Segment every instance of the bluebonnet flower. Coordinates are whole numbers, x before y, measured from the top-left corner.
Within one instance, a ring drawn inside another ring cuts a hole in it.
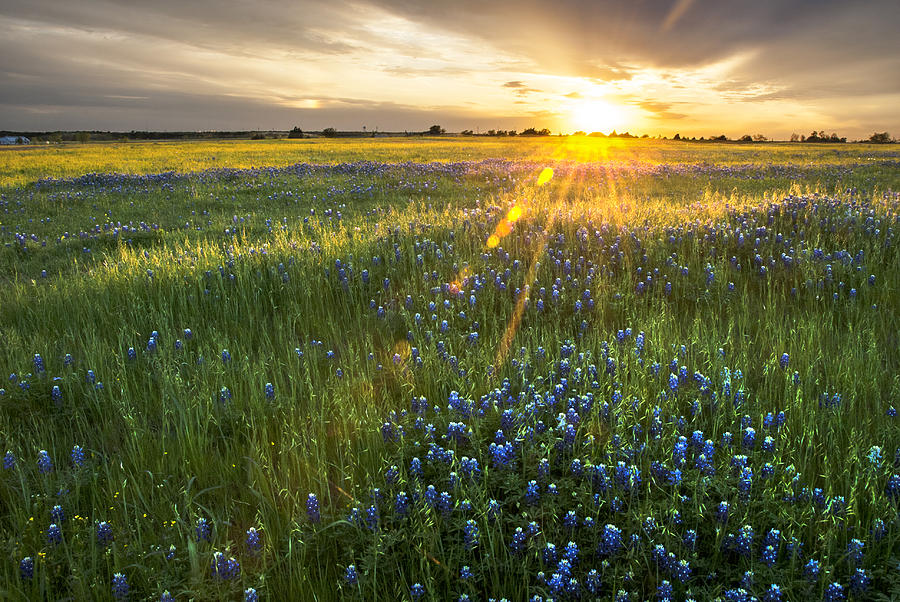
[[[735,541],[736,547],[736,551],[743,556],[750,556],[752,552],[752,542],[754,534],[752,526],[748,525],[744,525],[740,530]]]
[[[113,534],[112,529],[108,522],[102,521],[96,525],[96,536],[99,544],[107,545],[113,541]]]
[[[309,520],[314,523],[320,522],[319,503],[317,497],[314,493],[309,493],[306,503],[306,510]]]
[[[74,466],[79,467],[83,465],[85,458],[84,451],[81,446],[76,444],[73,447],[71,451],[71,459]]]
[[[854,564],[858,564],[862,561],[864,544],[861,540],[854,538],[849,543],[847,547],[847,554],[848,560]]]
[[[223,349],[221,353],[221,357],[223,364],[226,364],[232,360],[230,352],[226,349]]]
[[[764,549],[762,553],[762,560],[767,566],[772,567],[775,563],[777,559],[777,552],[776,548],[771,545],[767,545]]]
[[[228,580],[237,579],[240,575],[241,570],[240,563],[233,557],[226,558],[225,554],[221,552],[215,552],[213,562],[211,566],[211,570],[214,576],[222,580]]]
[[[769,588],[765,591],[762,598],[763,602],[781,602],[783,593],[780,587],[776,584],[771,584]]]
[[[366,513],[366,517],[365,521],[368,528],[372,531],[377,531],[380,519],[380,515],[377,506],[372,505],[367,508]]]
[[[38,456],[38,462],[39,472],[43,474],[49,473],[54,469],[53,464],[51,458],[46,450],[40,450]]]
[[[33,362],[35,373],[39,375],[45,372],[45,368],[43,360],[40,354],[34,354],[33,358]]]
[[[270,382],[265,383],[265,395],[266,399],[271,400],[275,398],[275,390],[274,385]]]
[[[74,360],[71,354],[70,353],[66,353],[64,357],[64,361],[63,362],[64,366],[69,366],[73,364]]]
[[[811,582],[814,582],[818,580],[820,572],[820,564],[817,560],[811,559],[804,565],[804,574],[807,580]]]
[[[172,596],[168,590],[164,590],[161,595],[158,602],[175,602],[175,598]]]
[[[13,469],[16,465],[16,460],[15,456],[11,451],[7,451],[4,456],[3,461],[3,466],[4,470],[9,470]]]
[[[756,431],[752,427],[748,427],[744,430],[743,441],[743,447],[748,449],[752,449],[755,445],[756,435]]]
[[[351,564],[346,568],[344,576],[344,580],[346,584],[352,586],[357,584],[358,580],[358,574],[356,569],[355,564]]]
[[[570,541],[566,546],[564,553],[564,558],[573,566],[577,565],[579,551],[576,542]]]
[[[542,557],[544,564],[550,565],[556,562],[557,558],[557,552],[555,544],[548,542],[545,546],[542,552]]]
[[[517,554],[523,551],[525,546],[526,540],[526,536],[521,527],[517,527],[515,532],[509,545],[511,551],[515,554]]]
[[[490,522],[496,521],[499,517],[501,512],[501,508],[499,502],[494,499],[490,499],[488,503],[487,516]]]
[[[878,446],[872,446],[867,453],[867,457],[874,470],[880,467],[883,457],[882,452],[882,448]]]
[[[122,601],[127,599],[129,591],[129,586],[126,577],[121,573],[116,572],[113,576],[112,581],[112,594],[114,599],[118,601]]]
[[[20,561],[19,566],[19,572],[21,580],[32,580],[34,573],[34,564],[32,556],[26,556]]]
[[[856,568],[851,576],[850,585],[851,592],[857,595],[863,594],[868,588],[871,583],[871,579],[866,570],[860,568]]]
[[[410,592],[413,599],[417,600],[423,597],[425,593],[425,588],[420,583],[416,583],[412,585]]]
[[[532,480],[527,484],[525,496],[526,503],[533,505],[538,503],[540,495],[539,491],[539,487],[537,481]]]
[[[244,590],[244,602],[258,602],[259,598],[257,591],[251,587]]]
[[[198,519],[195,529],[196,539],[199,543],[199,541],[210,541],[211,529],[208,521],[202,517]]]
[[[671,600],[672,596],[674,595],[674,591],[671,583],[667,580],[663,580],[657,588],[657,599],[661,602]]]
[[[888,480],[885,487],[885,492],[888,498],[895,500],[900,500],[900,474],[893,474]]]
[[[839,602],[845,600],[844,586],[836,582],[832,582],[825,589],[823,601],[826,602]]]
[[[254,555],[260,551],[261,547],[261,543],[259,533],[256,528],[250,527],[246,533],[246,540],[245,538],[246,545],[250,553]]]
[[[61,505],[58,504],[53,506],[50,513],[52,521],[56,523],[60,523],[64,522],[66,518],[65,513]]]
[[[59,385],[53,385],[51,392],[51,398],[56,405],[59,406],[62,404],[63,397]]]
[[[781,368],[786,370],[789,364],[789,354],[787,353],[783,353],[780,358],[779,363]]]
[[[601,537],[601,541],[598,547],[598,554],[612,556],[619,552],[623,545],[621,529],[611,524],[607,524],[604,528]]]
[[[697,538],[697,533],[694,529],[690,529],[685,532],[682,541],[683,545],[687,548],[692,551],[696,548]]]
[[[729,503],[726,501],[721,501],[717,507],[716,512],[716,517],[718,521],[722,523],[726,523],[728,519],[729,513]]]
[[[62,536],[61,531],[59,527],[56,523],[51,523],[48,528],[47,533],[47,539],[50,544],[54,545],[58,545],[62,540]]]
[[[136,351],[134,347],[129,347],[127,350],[127,356],[129,360],[135,360],[137,356]]]
[[[228,387],[223,386],[220,390],[219,397],[219,401],[223,404],[227,403],[228,401],[232,399],[232,393]]]

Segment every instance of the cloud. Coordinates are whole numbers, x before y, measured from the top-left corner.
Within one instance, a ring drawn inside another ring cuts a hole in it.
[[[401,119],[427,117],[447,127],[451,119],[508,119],[523,118],[551,102],[621,94],[644,124],[697,120],[717,113],[766,125],[788,114],[803,113],[862,130],[873,127],[900,129],[895,99],[900,93],[900,39],[894,31],[900,12],[895,0],[850,4],[836,0],[765,0],[697,3],[692,0],[647,0],[625,3],[608,0],[493,0],[333,0],[329,2],[274,0],[251,4],[240,0],[157,0],[143,4],[120,0],[7,0],[0,5],[0,76],[4,82],[0,128],[83,127],[79,124],[103,125],[104,116],[126,128],[184,127],[188,116],[234,129],[252,127],[261,121],[288,128],[301,118],[310,129],[343,119],[349,123],[385,110],[384,127],[404,128]],[[446,121],[434,116],[434,106],[448,112]],[[852,106],[862,107],[853,119]]]

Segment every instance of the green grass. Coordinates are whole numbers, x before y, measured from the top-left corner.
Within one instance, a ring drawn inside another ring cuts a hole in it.
[[[631,425],[644,425],[646,477],[650,458],[670,461],[678,414],[716,442],[749,414],[762,439],[764,414],[786,411],[773,460],[778,475],[749,500],[740,497],[723,451],[717,476],[705,480],[692,468],[680,491],[690,502],[663,488],[632,499],[623,515],[595,509],[598,524],[619,520],[626,530],[677,505],[704,542],[693,560],[695,574],[718,570],[719,580],[690,582],[687,590],[699,600],[718,597],[749,568],[786,589],[786,600],[822,595],[827,580],[806,586],[797,560],[771,569],[720,551],[727,529],[713,530],[711,508],[726,498],[761,535],[775,524],[822,562],[824,576],[848,585],[851,572],[844,553],[852,536],[866,540],[866,567],[885,599],[899,595],[897,506],[884,492],[900,437],[900,420],[885,415],[900,402],[898,229],[900,174],[893,146],[737,145],[553,139],[541,140],[458,139],[84,145],[0,152],[0,372],[30,383],[0,382],[0,447],[16,455],[17,467],[0,472],[0,593],[10,599],[109,598],[112,573],[126,574],[134,599],[157,599],[164,588],[180,599],[238,599],[247,586],[272,599],[332,599],[353,593],[342,581],[347,563],[359,566],[361,598],[408,599],[410,584],[422,581],[433,599],[457,599],[459,565],[471,563],[480,583],[469,595],[520,599],[548,592],[533,580],[539,548],[514,557],[507,546],[518,516],[496,528],[482,522],[482,545],[473,555],[459,545],[463,520],[421,510],[407,523],[385,521],[378,533],[345,521],[352,506],[368,507],[372,486],[396,494],[384,480],[384,468],[397,463],[408,491],[415,486],[405,467],[424,450],[409,417],[387,418],[420,396],[444,408],[452,390],[476,401],[509,381],[512,392],[546,390],[566,339],[588,357],[571,368],[597,365],[599,386],[573,385],[573,395],[594,391],[599,404],[617,391],[639,401],[611,425],[593,409],[578,439],[585,458],[610,464],[614,436],[631,437]],[[671,359],[707,376],[721,395],[725,367],[743,372],[744,405],[690,413],[697,389],[660,400]],[[418,164],[344,170],[212,172],[156,179],[35,182],[96,172],[139,173],[364,161]],[[482,462],[485,482],[467,492],[480,513],[490,496],[506,494],[510,517],[540,458],[524,455],[511,475]],[[643,548],[626,555],[604,578],[607,598],[620,588],[650,598],[660,577]],[[846,517],[837,517],[780,499],[791,483],[791,464],[805,486],[846,498]],[[491,410],[458,455],[485,448],[499,426],[499,408]],[[218,582],[208,569],[216,549],[241,560],[240,579]],[[589,285],[583,271],[572,286],[545,246],[576,265],[581,256],[597,268]],[[565,538],[559,521],[568,500],[539,506],[544,534]],[[515,203],[527,210],[494,251],[484,243]],[[646,334],[643,364],[614,338],[626,326]],[[48,544],[46,532],[55,503],[66,511],[62,545]],[[467,293],[444,309],[433,288],[458,280]],[[662,444],[648,437],[653,408],[660,404],[666,417]],[[324,522],[310,526],[304,505],[310,491],[319,496]],[[384,443],[380,429],[385,421],[406,425],[402,443]],[[250,555],[243,540],[248,527],[259,529],[264,550]],[[116,539],[108,548],[94,538],[98,521],[109,521]],[[417,163],[509,159],[451,170]],[[528,284],[530,301],[515,328],[516,289]],[[198,542],[193,529],[201,516],[213,525],[212,542]],[[583,484],[559,477],[588,514]],[[884,464],[873,472],[865,456],[875,444],[884,449]],[[615,378],[603,376],[606,341],[618,364]],[[19,560],[34,557],[35,579],[19,580]],[[539,189],[534,181],[543,165],[556,166],[555,178]],[[656,287],[639,296],[635,285],[656,267]],[[76,443],[86,450],[86,465],[74,469],[68,453]],[[47,449],[56,469],[41,475],[35,459]],[[758,275],[755,254],[777,263],[765,278]],[[594,309],[572,309],[584,288],[590,291]],[[877,541],[868,534],[878,518],[886,523],[887,536]],[[658,537],[671,550],[679,530],[667,526]],[[559,305],[548,300],[556,277],[564,287]],[[467,301],[477,275],[484,282],[473,307]],[[443,434],[451,414],[428,415]],[[843,399],[836,409],[821,408],[821,395]],[[547,289],[545,311],[535,309],[539,288]],[[813,249],[849,256],[816,260]],[[146,351],[153,330],[160,333],[156,352]],[[36,373],[33,354],[41,354],[47,373]],[[788,371],[778,367],[782,352],[791,355]],[[415,368],[410,346],[418,348],[423,364]],[[795,257],[793,267],[783,268],[781,252]],[[337,260],[347,272],[347,287],[338,278]],[[274,384],[275,400],[265,399],[265,383]],[[745,243],[736,242],[736,227],[743,221]],[[658,379],[648,372],[654,360],[662,365]],[[63,394],[59,405],[50,396],[54,384]],[[466,342],[477,321],[478,343]],[[758,474],[764,457],[751,455]],[[439,466],[427,478],[445,479]],[[88,369],[104,387],[87,382]]]

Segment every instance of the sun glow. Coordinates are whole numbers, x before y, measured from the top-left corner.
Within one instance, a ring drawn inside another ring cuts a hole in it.
[[[570,111],[570,121],[573,128],[587,133],[598,132],[609,133],[615,129],[621,129],[625,124],[625,114],[622,108],[601,99],[588,99],[573,105]]]

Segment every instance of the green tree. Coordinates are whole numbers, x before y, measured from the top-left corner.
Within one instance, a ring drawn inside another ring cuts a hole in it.
[[[869,138],[869,142],[881,144],[893,142],[892,141],[891,137],[887,131],[880,133],[875,133]]]

